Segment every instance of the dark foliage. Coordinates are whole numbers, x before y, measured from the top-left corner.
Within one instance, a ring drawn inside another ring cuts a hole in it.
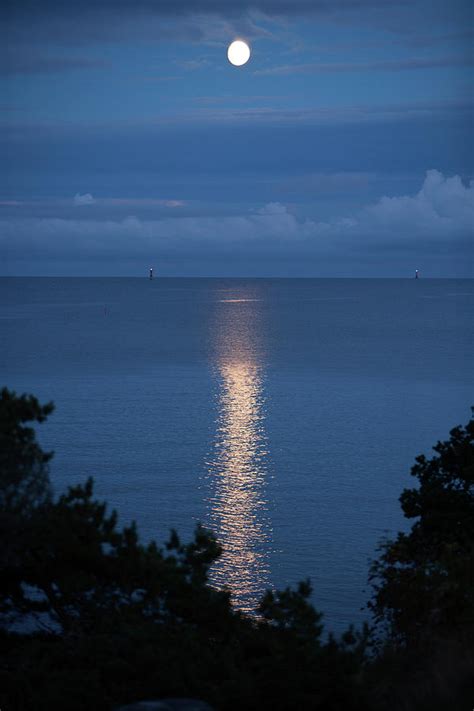
[[[165,549],[139,543],[135,525],[118,530],[116,513],[107,514],[106,505],[93,500],[92,479],[54,501],[50,498],[46,464],[50,455],[43,455],[32,430],[23,425],[29,419],[43,420],[52,407],[41,408],[34,398],[19,398],[4,390],[3,444],[12,449],[0,474],[0,488],[10,490],[12,483],[39,479],[26,504],[11,506],[4,496],[1,517],[8,516],[0,562],[0,612],[1,632],[0,706],[9,709],[105,709],[146,697],[190,696],[208,701],[217,709],[324,709],[328,711],[365,709],[359,674],[366,638],[347,634],[343,640],[321,644],[320,616],[308,602],[310,583],[302,583],[298,590],[266,595],[261,607],[262,619],[248,619],[232,609],[228,593],[214,590],[207,583],[207,571],[221,550],[211,534],[198,526],[193,542],[184,546],[174,532]]]
[[[418,488],[403,490],[400,500],[405,517],[416,519],[409,533],[399,533],[396,539],[382,543],[379,559],[372,564],[370,573],[375,595],[369,605],[378,629],[378,657],[369,675],[379,706],[389,709],[420,709],[471,708],[474,697],[474,419],[464,427],[456,427],[450,433],[450,439],[434,446],[435,456],[429,459],[419,455],[411,472],[418,481]]]
[[[389,634],[392,643],[413,646],[434,634],[442,634],[444,630],[464,629],[474,623],[474,419],[465,426],[452,429],[448,442],[438,442],[434,449],[436,456],[428,460],[422,455],[417,458],[411,472],[418,480],[419,488],[404,490],[400,498],[402,508],[406,517],[416,519],[409,534],[399,533],[395,541],[386,541],[381,548],[381,556],[372,566],[371,574],[376,596],[370,605],[377,621],[385,625],[384,632]]]
[[[32,421],[42,423],[54,409],[52,403],[42,406],[35,397],[28,395],[19,396],[3,387],[0,396],[0,511],[27,514],[35,508],[47,502],[50,497],[48,463],[53,453],[44,453],[37,443],[33,428],[25,426],[26,422]]]
[[[139,699],[182,696],[204,699],[218,711],[247,710],[376,711],[440,711],[445,708],[470,709],[474,695],[474,603],[473,598],[474,484],[473,423],[452,430],[449,441],[437,443],[433,459],[418,457],[412,471],[420,486],[402,492],[401,503],[406,516],[415,520],[411,531],[383,544],[370,572],[375,595],[369,605],[375,620],[377,634],[350,630],[340,639],[322,637],[322,615],[310,604],[310,581],[279,592],[268,591],[260,603],[259,617],[249,618],[233,610],[228,593],[208,586],[208,571],[221,549],[211,533],[198,526],[193,540],[184,546],[174,531],[165,547],[140,543],[135,525],[119,529],[116,514],[94,499],[92,479],[53,500],[48,473],[50,455],[42,451],[28,422],[42,422],[53,409],[30,396],[19,397],[4,388],[0,401],[0,707],[9,711],[107,709]]]

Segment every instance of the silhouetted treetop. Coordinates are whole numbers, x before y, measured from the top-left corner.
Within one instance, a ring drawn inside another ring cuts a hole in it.
[[[31,395],[17,396],[13,391],[3,388],[0,394],[0,512],[18,512],[25,515],[48,501],[51,496],[48,463],[53,453],[45,453],[37,443],[34,428],[26,426],[27,422],[44,422],[54,408],[53,404],[40,405],[37,399]]]
[[[400,498],[401,506],[406,517],[416,519],[409,533],[399,533],[396,539],[382,544],[380,558],[372,564],[371,577],[375,594],[370,606],[378,624],[384,626],[393,640],[408,644],[416,644],[445,631],[474,625],[474,419],[464,427],[459,426],[451,430],[449,440],[437,443],[433,448],[436,454],[430,460],[421,454],[410,472],[419,482],[418,488],[404,490]]]

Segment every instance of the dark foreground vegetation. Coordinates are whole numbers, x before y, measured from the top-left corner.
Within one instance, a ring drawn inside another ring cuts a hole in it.
[[[51,454],[43,453],[28,422],[43,422],[54,409],[30,396],[19,397],[4,388],[0,402],[0,644],[0,708],[4,711],[108,709],[139,699],[189,696],[209,702],[217,711],[258,709],[335,711],[380,710],[407,711],[470,710],[474,704],[474,423],[452,430],[448,441],[436,444],[434,458],[418,457],[412,472],[419,486],[403,492],[400,500],[405,515],[414,521],[411,531],[383,544],[370,572],[373,596],[369,603],[374,625],[357,633],[351,629],[339,639],[322,637],[321,616],[310,603],[310,582],[301,583],[297,589],[266,593],[260,605],[260,619],[250,619],[232,609],[228,594],[211,589],[206,582],[209,568],[221,551],[210,533],[199,527],[192,542],[184,546],[174,532],[164,548],[139,542],[135,526],[118,529],[116,515],[93,498],[92,479],[55,500],[51,491],[48,470]]]

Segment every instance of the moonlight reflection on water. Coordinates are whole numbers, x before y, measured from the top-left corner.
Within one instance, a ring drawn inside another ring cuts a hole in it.
[[[213,456],[209,468],[211,494],[208,500],[209,524],[216,533],[224,551],[211,571],[211,583],[220,588],[229,587],[235,607],[247,612],[255,610],[261,595],[269,584],[269,561],[270,529],[267,516],[267,502],[265,492],[267,473],[266,463],[268,455],[264,423],[263,368],[260,354],[257,311],[254,306],[237,300],[222,301],[218,306],[215,342],[216,376],[218,383],[218,414]]]

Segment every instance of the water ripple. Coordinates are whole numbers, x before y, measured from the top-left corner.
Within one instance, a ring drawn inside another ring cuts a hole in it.
[[[211,582],[218,587],[231,589],[234,606],[248,612],[255,610],[262,593],[269,584],[270,571],[268,558],[270,539],[270,530],[267,511],[268,505],[265,491],[268,455],[266,434],[263,383],[263,367],[260,361],[258,345],[259,339],[255,312],[248,310],[219,318],[223,315],[218,312],[218,327],[215,332],[215,357],[218,409],[214,447],[209,465],[210,494],[208,500],[209,523],[223,547],[223,553],[211,571]]]

